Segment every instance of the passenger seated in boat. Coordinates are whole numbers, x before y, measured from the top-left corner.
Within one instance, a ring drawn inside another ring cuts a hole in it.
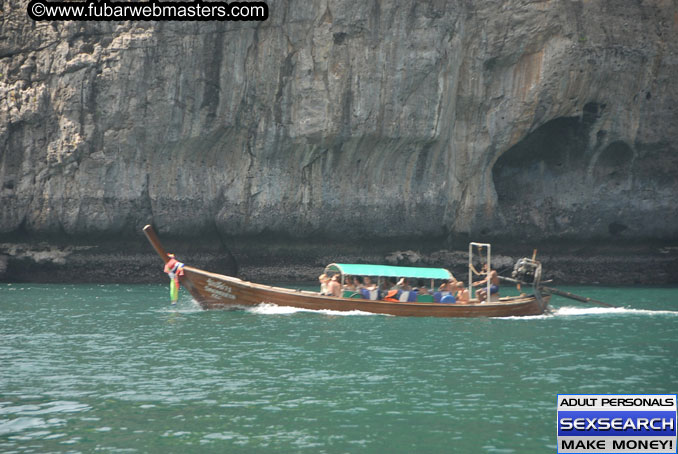
[[[400,295],[399,296],[399,301],[404,302],[413,302],[417,301],[418,296],[418,292],[415,290],[411,290],[409,291],[401,291]]]
[[[344,276],[344,284],[342,288],[342,296],[348,298],[358,298],[362,297],[357,285],[357,278],[352,276]]]
[[[457,281],[456,286],[456,301],[461,304],[468,304],[469,302],[469,292],[466,288],[463,281]]]
[[[355,292],[357,289],[354,279],[352,276],[346,276],[345,279],[345,283],[343,287],[343,291],[348,291]]]
[[[338,297],[342,296],[341,286],[339,282],[339,276],[340,275],[337,274],[333,275],[328,284],[328,289],[329,295],[333,296]]]
[[[320,294],[323,295],[327,295],[329,294],[328,287],[329,279],[326,274],[321,274],[318,279],[320,284]]]
[[[429,303],[435,302],[435,299],[431,292],[426,285],[423,280],[419,280],[418,285],[416,289],[415,296],[415,301],[419,301]]]
[[[405,278],[400,278],[400,279],[396,285],[397,288],[403,291],[411,291],[412,289],[411,285],[410,285],[408,280]]]
[[[400,291],[396,289],[393,289],[388,291],[383,299],[385,301],[395,302],[399,302],[400,301],[399,297],[399,293]]]
[[[419,280],[418,283],[417,291],[419,295],[429,295],[431,294],[429,289],[425,284],[423,280]]]
[[[384,292],[387,292],[391,290],[398,290],[395,283],[394,283],[392,279],[384,279],[381,285],[380,290]]]
[[[363,285],[360,292],[364,299],[375,300],[379,300],[379,291],[376,285],[372,282],[370,277],[366,276],[364,279]]]
[[[499,296],[499,279],[496,270],[488,270],[487,264],[484,264],[482,268],[482,274],[486,274],[485,278],[479,281],[472,283],[474,287],[478,286],[478,287],[486,285],[489,279],[490,285],[490,298],[491,300],[493,295]],[[488,299],[487,290],[484,286],[483,288],[478,289],[477,293],[480,303]]]
[[[371,279],[369,276],[365,276],[363,282],[362,288],[363,288],[369,291],[376,290],[377,288],[376,284],[372,283]]]
[[[449,281],[443,282],[439,288],[440,293],[441,292],[451,292],[455,291],[455,283],[457,282],[455,278],[453,277],[448,280]]]
[[[354,283],[356,290],[354,291],[360,291],[360,289],[364,288],[363,280],[358,276],[354,276]]]

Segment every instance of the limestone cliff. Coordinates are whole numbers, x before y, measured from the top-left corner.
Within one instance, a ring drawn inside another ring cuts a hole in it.
[[[127,235],[152,220],[163,234],[192,235],[215,230],[224,235],[279,233],[295,236],[345,234],[352,237],[439,236],[466,232],[491,236],[673,238],[677,236],[678,152],[678,8],[673,0],[552,1],[524,0],[359,0],[269,1],[269,19],[264,22],[33,22],[26,14],[26,1],[3,0],[0,52],[0,233],[87,235],[94,234]]]

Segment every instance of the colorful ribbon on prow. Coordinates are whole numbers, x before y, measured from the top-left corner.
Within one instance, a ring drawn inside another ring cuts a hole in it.
[[[170,260],[165,264],[164,271],[169,276],[170,280],[170,292],[171,304],[176,304],[178,298],[180,281],[179,283],[179,277],[184,275],[184,270],[183,272],[184,263],[179,262],[175,257],[174,254],[167,254]]]

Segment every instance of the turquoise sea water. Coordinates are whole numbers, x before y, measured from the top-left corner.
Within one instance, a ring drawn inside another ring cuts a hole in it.
[[[561,288],[626,307],[621,309],[597,308],[553,297],[553,315],[507,319],[458,319],[404,318],[356,313],[312,312],[265,305],[248,311],[200,311],[185,292],[176,308],[168,306],[167,286],[0,284],[0,453],[94,452],[363,453],[540,453],[556,452],[556,393],[677,393],[678,387],[678,288]]]

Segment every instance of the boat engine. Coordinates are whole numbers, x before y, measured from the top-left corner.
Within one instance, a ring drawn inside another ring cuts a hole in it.
[[[520,258],[515,264],[512,273],[512,277],[517,280],[529,284],[533,284],[541,279],[541,264],[535,260],[528,258]]]

